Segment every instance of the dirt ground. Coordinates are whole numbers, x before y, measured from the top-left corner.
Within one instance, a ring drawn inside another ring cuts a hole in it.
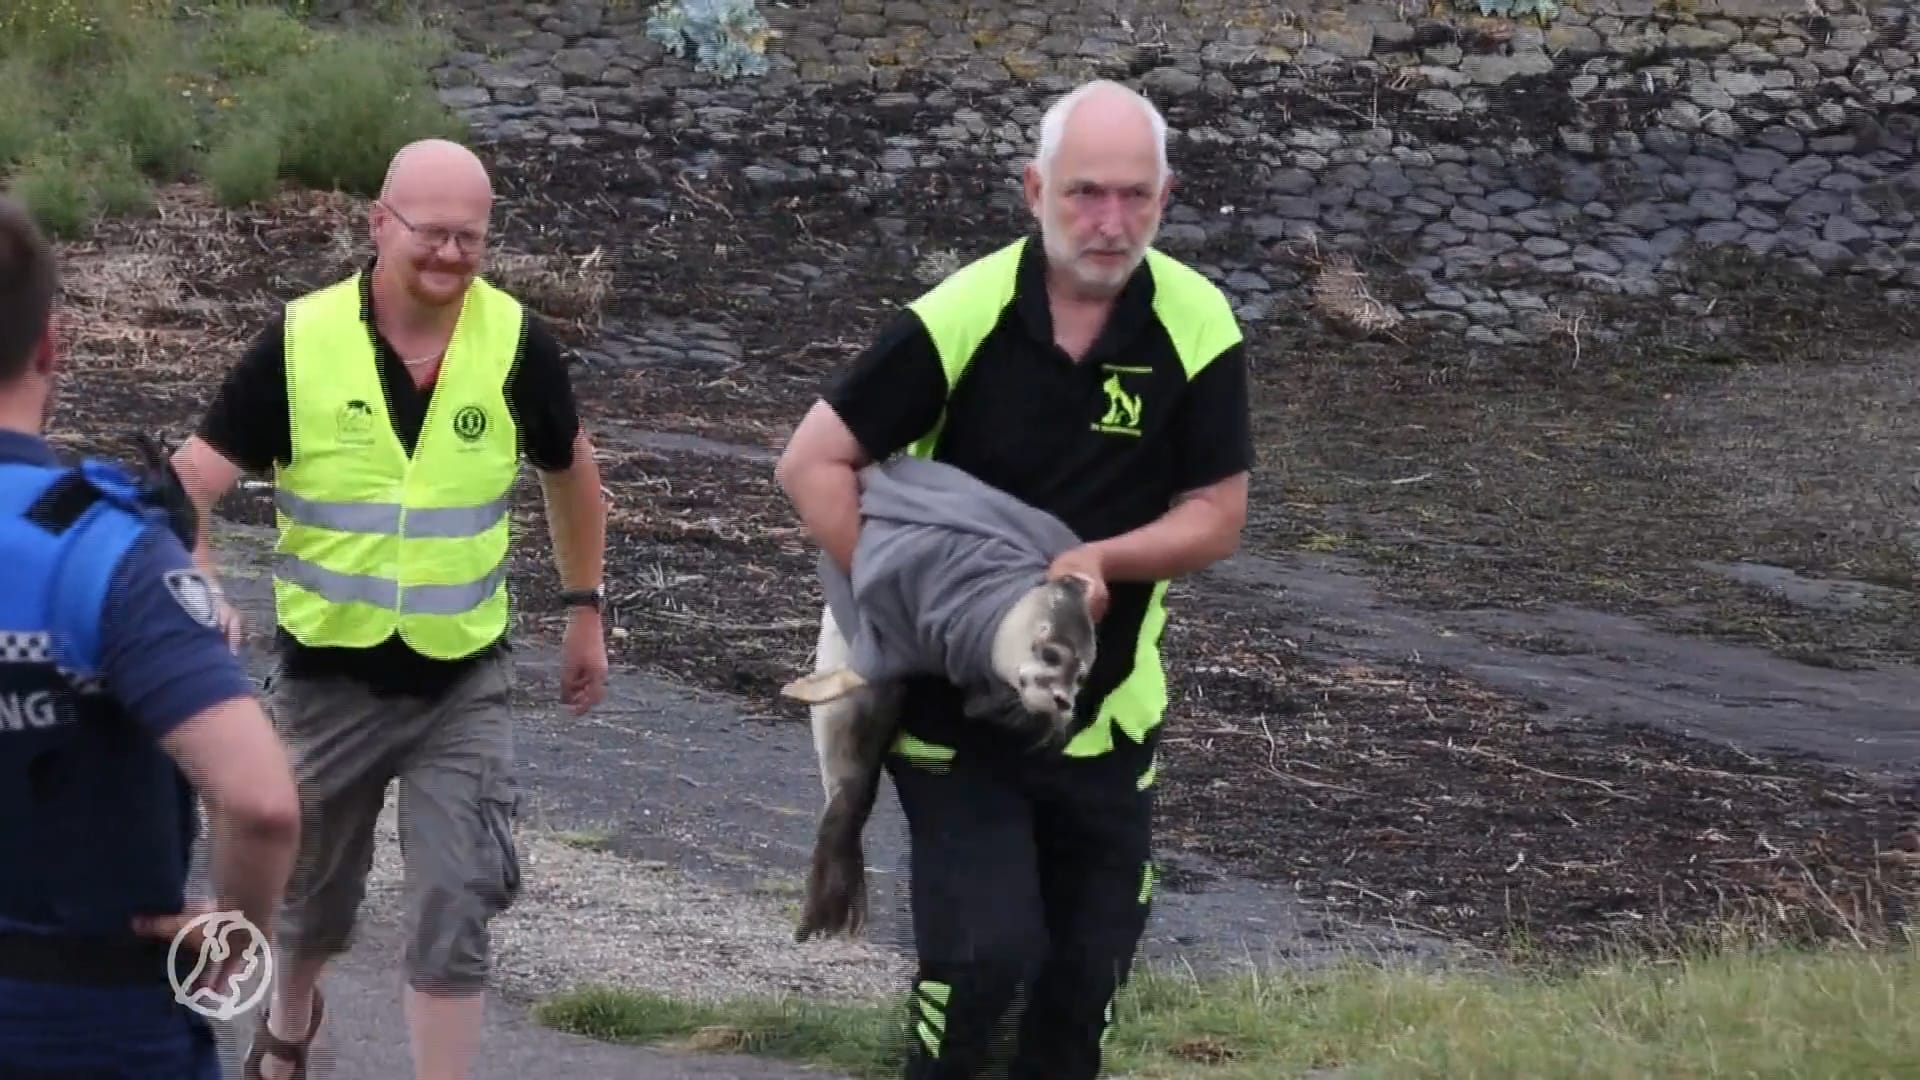
[[[1443,636],[1474,611],[1571,607],[1644,619],[1665,634],[1772,649],[1779,665],[1887,666],[1920,656],[1907,536],[1920,453],[1909,433],[1920,410],[1899,345],[1914,321],[1850,288],[1809,291],[1766,267],[1718,260],[1687,285],[1712,312],[1598,310],[1553,347],[1504,352],[1437,339],[1360,342],[1331,336],[1306,313],[1286,310],[1251,331],[1261,463],[1245,556],[1282,566],[1305,555],[1356,559],[1391,603],[1417,612]],[[1165,766],[1164,841],[1252,877],[1286,883],[1329,910],[1497,946],[1516,933],[1555,949],[1588,947],[1622,930],[1665,932],[1739,915],[1821,934],[1869,932],[1915,885],[1893,849],[1916,818],[1915,760],[1883,761],[1897,781],[1681,735],[1651,714],[1640,727],[1582,724],[1443,665],[1341,646],[1337,628],[1310,642],[1287,636],[1300,611],[1287,594],[1209,575],[1176,587],[1166,647],[1176,695]],[[767,723],[798,723],[773,692],[806,662],[817,595],[806,540],[772,482],[770,457],[824,375],[853,354],[889,308],[920,289],[915,270],[940,251],[974,252],[1026,225],[997,175],[954,160],[941,178],[876,199],[826,188],[764,196],[718,171],[688,180],[650,165],[644,148],[516,154],[498,164],[510,285],[568,322],[583,407],[604,451],[616,659],[725,696]],[[124,452],[135,430],[182,438],[255,320],[275,303],[350,267],[356,210],[337,196],[298,195],[273,208],[227,215],[178,190],[156,220],[115,224],[68,253],[76,357],[56,429],[70,450]],[[522,560],[519,595],[526,633],[551,634],[552,565],[538,542]],[[1195,171],[1183,199],[1226,202],[1244,178],[1228,160]],[[1524,632],[1505,642],[1522,653],[1604,652],[1605,643]],[[517,516],[541,536],[539,489],[527,483]],[[265,502],[235,497],[226,512],[263,523]],[[1284,267],[1297,257],[1276,248],[1257,257]],[[1813,599],[1776,588],[1783,574]]]

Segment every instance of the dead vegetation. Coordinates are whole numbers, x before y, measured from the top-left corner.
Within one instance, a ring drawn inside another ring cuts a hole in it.
[[[1681,268],[1671,276],[1669,293],[1653,300],[1596,292],[1585,304],[1590,324],[1609,345],[1607,351],[1616,362],[1632,364],[1737,365],[1759,364],[1804,367],[1846,365],[1864,353],[1876,353],[1892,343],[1910,341],[1920,329],[1920,317],[1909,304],[1889,302],[1872,279],[1837,273],[1814,275],[1777,254],[1756,254],[1741,245],[1687,251]]]
[[[498,252],[489,259],[489,278],[577,339],[587,337],[600,327],[601,314],[613,281],[609,258],[599,247],[577,257],[559,253]]]
[[[1320,662],[1261,632],[1258,602],[1216,594],[1181,603],[1183,618],[1169,632],[1172,660],[1184,671],[1168,746],[1166,805],[1178,845],[1292,882],[1322,909],[1358,926],[1385,923],[1500,950],[1522,944],[1552,953],[1583,952],[1624,940],[1667,945],[1704,927],[1736,925],[1771,939],[1895,940],[1920,899],[1920,883],[1901,837],[1920,817],[1920,800],[1849,773],[1679,737],[1649,726],[1622,729],[1553,723],[1526,706],[1447,672],[1423,666]],[[1257,803],[1244,797],[1256,789],[1273,793]]]
[[[199,186],[178,184],[159,189],[151,216],[106,221],[87,239],[61,245],[64,302],[73,339],[83,357],[105,356],[133,346],[144,370],[152,362],[165,367],[188,351],[206,353],[206,334],[242,334],[264,314],[301,291],[360,270],[372,254],[366,236],[367,200],[338,192],[288,191],[267,206],[224,209]],[[582,334],[596,328],[614,278],[610,259],[601,248],[576,255],[503,246],[489,252],[484,273],[542,315]],[[298,253],[289,270],[269,270],[268,261],[276,251]],[[232,344],[230,336],[213,344]]]
[[[1309,265],[1317,267],[1311,282],[1310,291],[1314,309],[1336,329],[1350,336],[1364,339],[1380,335],[1397,338],[1392,332],[1405,321],[1405,316],[1392,305],[1377,298],[1369,287],[1366,273],[1360,267],[1352,254],[1344,251],[1321,251],[1316,243],[1311,243],[1304,259]]]

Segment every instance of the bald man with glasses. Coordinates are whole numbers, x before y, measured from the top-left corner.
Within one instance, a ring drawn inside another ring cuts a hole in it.
[[[277,940],[276,992],[245,1067],[247,1080],[304,1078],[306,1056],[323,1017],[319,981],[325,962],[347,949],[372,859],[373,830],[390,782],[399,779],[399,826],[406,865],[409,1001],[417,1078],[466,1078],[478,1047],[492,920],[517,899],[521,871],[512,832],[517,800],[512,755],[506,578],[510,493],[523,457],[539,470],[569,619],[562,648],[561,698],[577,715],[603,698],[607,663],[600,612],[605,520],[593,447],[582,432],[562,350],[532,312],[480,275],[494,196],[483,165],[459,144],[430,139],[401,149],[368,216],[376,255],[356,274],[290,302],[228,375],[197,432],[175,455],[175,466],[202,516],[246,471],[273,476],[278,534],[273,583],[280,662],[269,683],[269,702],[294,762],[304,810],[302,842]],[[203,540],[194,554],[210,579],[214,562]],[[238,647],[238,619],[222,600],[231,640]]]

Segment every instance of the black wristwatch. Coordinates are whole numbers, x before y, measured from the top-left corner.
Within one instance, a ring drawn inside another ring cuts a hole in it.
[[[597,586],[591,589],[579,590],[564,590],[559,593],[559,599],[562,606],[567,607],[589,606],[597,610],[601,610],[604,600],[604,588]]]

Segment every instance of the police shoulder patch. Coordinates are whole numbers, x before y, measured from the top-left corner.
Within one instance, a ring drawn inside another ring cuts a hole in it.
[[[204,576],[196,570],[178,569],[165,572],[163,576],[165,585],[178,604],[192,619],[210,628],[218,629],[218,608],[213,589]]]

